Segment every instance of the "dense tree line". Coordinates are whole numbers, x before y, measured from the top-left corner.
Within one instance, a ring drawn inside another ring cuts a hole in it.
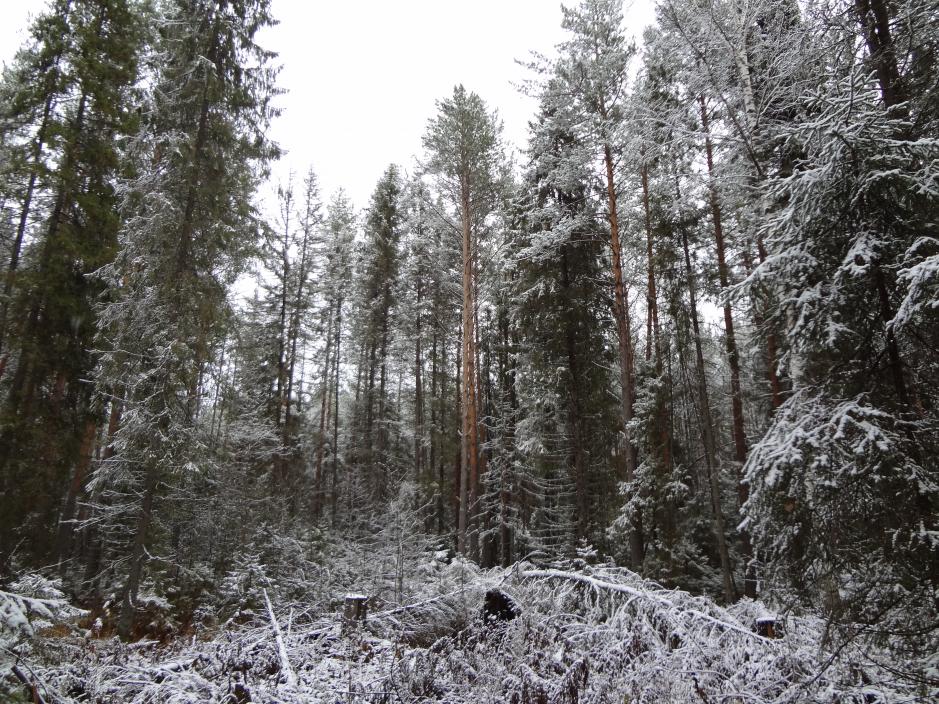
[[[339,192],[323,205],[314,172],[279,187],[272,218],[263,217],[257,192],[279,150],[266,136],[277,92],[275,56],[254,39],[272,21],[268,0],[54,0],[34,23],[29,41],[3,76],[0,169],[4,263],[0,326],[0,579],[27,567],[54,566],[71,591],[89,602],[119,599],[121,634],[131,634],[141,589],[167,594],[190,607],[255,558],[286,570],[294,551],[336,532],[409,533],[490,566],[534,556],[613,560],[657,581],[732,600],[756,596],[825,613],[837,638],[875,628],[910,661],[931,652],[937,637],[939,503],[937,385],[939,378],[939,99],[935,0],[821,0],[809,3],[730,0],[661,0],[640,51],[629,41],[619,0],[587,0],[563,11],[566,36],[553,58],[535,58],[529,90],[539,101],[520,165],[510,163],[496,112],[460,85],[428,121],[416,174],[389,165],[362,214]]]

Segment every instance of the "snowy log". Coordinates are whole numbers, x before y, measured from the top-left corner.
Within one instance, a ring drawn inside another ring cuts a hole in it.
[[[727,630],[732,631],[750,638],[764,640],[762,636],[757,634],[735,622],[713,616],[696,609],[682,607],[664,596],[648,590],[598,579],[589,575],[553,569],[543,570],[524,570],[518,574],[523,578],[532,578],[566,580],[579,583],[598,591],[618,593],[647,601],[669,611],[677,609],[681,614],[691,619],[703,620]]]

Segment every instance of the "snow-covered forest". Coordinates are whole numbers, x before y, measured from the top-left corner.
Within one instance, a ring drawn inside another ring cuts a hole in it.
[[[0,702],[57,702],[567,702],[929,702],[939,693],[939,0],[657,0],[654,22],[635,43],[620,0],[575,0],[563,8],[564,39],[557,47],[517,46],[529,79],[519,88],[537,100],[526,144],[507,144],[496,106],[460,83],[428,110],[418,168],[389,164],[362,211],[342,192],[322,193],[314,170],[276,183],[271,171],[284,148],[269,137],[278,112],[278,50],[258,39],[276,20],[268,0],[48,0],[0,83]]]

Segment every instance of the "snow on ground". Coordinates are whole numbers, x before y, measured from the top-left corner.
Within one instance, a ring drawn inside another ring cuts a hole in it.
[[[150,639],[128,644],[74,627],[49,633],[22,629],[23,608],[9,621],[0,663],[1,691],[24,692],[24,684],[9,672],[15,663],[44,702],[292,703],[297,702],[511,702],[517,704],[605,702],[744,702],[927,702],[926,693],[894,676],[884,655],[859,640],[833,653],[823,648],[824,622],[814,617],[775,616],[763,603],[744,601],[727,608],[681,591],[664,589],[626,570],[609,566],[561,565],[542,568],[524,564],[509,569],[481,570],[469,562],[434,560],[425,566],[407,604],[379,604],[361,625],[342,625],[341,612],[344,589],[318,611],[301,604],[278,604],[272,595],[270,610],[261,610],[246,623],[211,629],[162,643]],[[483,603],[511,603],[487,621]],[[777,638],[757,634],[757,624],[773,623]],[[43,618],[55,615],[46,603]]]

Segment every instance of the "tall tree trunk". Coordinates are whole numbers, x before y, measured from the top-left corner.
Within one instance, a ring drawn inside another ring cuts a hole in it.
[[[748,499],[748,488],[741,473],[748,454],[745,435],[740,370],[740,358],[735,335],[733,315],[728,297],[729,287],[729,278],[722,221],[722,214],[714,169],[713,150],[709,128],[709,121],[705,98],[703,94],[698,96],[704,137],[709,189],[709,201],[712,217],[718,264],[718,272],[721,289],[724,295],[723,310],[726,349],[730,371],[732,416],[732,432],[734,443],[737,480],[738,506],[742,507]],[[746,565],[744,588],[746,597],[756,598],[756,579],[752,545],[748,530],[741,530],[741,539]]]
[[[0,356],[0,379],[6,366],[6,356],[3,352],[9,307],[11,297],[31,208],[39,168],[38,163],[41,157],[53,101],[51,94],[45,101],[42,121],[33,145],[32,162],[26,191],[23,198],[17,228],[11,248],[10,259],[4,281],[2,296],[0,300]]]
[[[650,202],[648,182],[648,166],[644,164],[640,171],[643,195],[644,217],[647,245],[647,267],[648,271],[647,300],[648,317],[647,332],[646,361],[650,360],[654,348],[657,369],[661,363],[660,340],[656,283]]]
[[[441,326],[440,349],[440,397],[437,417],[440,422],[440,429],[437,435],[439,446],[437,462],[437,531],[441,536],[446,528],[446,506],[447,502],[446,487],[446,470],[447,454],[444,448],[447,448],[446,438],[451,437],[448,433],[450,426],[448,419],[450,415],[447,409],[447,390],[449,378],[447,374],[447,327]],[[459,412],[459,391],[456,391],[457,405]],[[459,359],[459,355],[455,355],[455,360]],[[439,316],[436,322],[440,324]]]
[[[334,315],[333,306],[330,305],[327,326],[327,335],[322,384],[322,395],[320,413],[319,430],[316,453],[314,475],[315,488],[313,510],[314,516],[318,515],[320,510],[320,493],[324,451],[326,442],[326,432],[328,427],[327,412],[331,398],[331,378],[332,374],[331,361]]]
[[[890,29],[890,9],[887,0],[855,0],[855,6],[867,46],[871,61],[877,76],[885,106],[889,109],[894,107],[906,100],[905,90],[901,83],[896,52]]]
[[[275,426],[279,431],[281,446],[274,459],[274,486],[281,491],[287,491],[288,457],[288,449],[286,441],[288,432],[285,427],[284,414],[286,405],[287,365],[288,302],[289,256],[288,246],[289,242],[289,215],[291,198],[288,191],[285,203],[285,217],[283,239],[281,243],[281,280],[277,329],[277,366],[274,417]]]
[[[474,560],[480,560],[480,543],[479,539],[482,529],[481,522],[484,518],[480,514],[480,503],[481,483],[486,471],[487,454],[481,449],[486,441],[486,424],[481,420],[485,415],[485,398],[482,384],[483,368],[480,361],[481,343],[479,336],[480,329],[478,315],[478,253],[474,248],[473,259],[473,274],[472,278],[474,350],[475,394],[477,426],[477,470],[470,486],[469,513],[470,553]]]
[[[432,333],[431,352],[431,368],[430,419],[430,436],[428,466],[428,480],[430,482],[436,467],[438,438],[440,434],[438,424],[440,420],[437,413],[438,399],[437,389],[438,385],[438,327],[432,319],[431,324]],[[443,505],[441,492],[437,491],[436,507],[437,533],[443,533],[443,520],[442,511]]]
[[[368,352],[366,360],[364,400],[365,406],[364,412],[365,420],[362,447],[363,453],[362,458],[369,482],[369,488],[373,495],[377,495],[378,483],[374,466],[375,462],[375,445],[374,430],[375,408],[375,378],[376,374],[378,341],[374,338],[374,334],[370,330],[369,339],[366,343],[368,347]]]
[[[73,553],[75,529],[74,524],[78,499],[85,487],[85,483],[92,463],[98,428],[98,419],[94,413],[87,413],[78,456],[74,464],[73,472],[59,520],[58,543],[58,557],[60,573],[64,571],[64,563]]]
[[[152,463],[146,470],[145,482],[140,513],[138,514],[129,571],[122,595],[121,606],[117,626],[118,633],[124,639],[129,639],[132,630],[137,598],[142,579],[153,512],[153,506],[160,473],[159,468]]]
[[[4,346],[9,306],[26,230],[30,213],[43,150],[45,146],[50,117],[55,101],[54,94],[55,84],[58,78],[61,55],[57,53],[45,77],[45,86],[47,96],[43,104],[42,117],[31,149],[29,176],[21,207],[16,231],[11,249],[9,262],[0,300],[0,379],[5,369],[7,356],[4,352]],[[67,21],[71,8],[71,0],[64,5],[63,20]]]
[[[468,503],[478,480],[478,436],[475,362],[476,358],[474,318],[475,314],[474,289],[474,244],[472,240],[472,213],[470,203],[470,186],[465,175],[461,182],[462,190],[461,210],[462,224],[463,266],[462,281],[463,287],[462,342],[462,455],[460,481],[460,501],[457,548],[460,554],[467,554]]]
[[[890,29],[890,7],[887,0],[855,0],[855,5],[868,49],[880,86],[885,107],[889,110],[895,109],[908,98],[901,80],[895,48]],[[906,385],[903,362],[893,327],[888,324],[892,314],[889,294],[883,268],[875,260],[872,269],[885,330],[888,357],[895,394],[902,405],[910,406],[910,398]],[[902,115],[909,115],[909,109],[902,109]]]
[[[331,476],[331,525],[336,526],[338,507],[338,458],[339,454],[338,439],[339,417],[340,373],[342,327],[342,312],[343,298],[341,294],[337,299],[336,308],[336,316],[335,337],[336,335],[333,390],[334,397],[333,426]]]
[[[656,275],[648,177],[648,166],[644,164],[641,169],[641,179],[643,194],[644,216],[646,233],[648,278],[647,303],[649,313],[647,335],[651,336],[651,346],[647,342],[646,353],[647,362],[650,357],[650,353],[654,351],[656,374],[662,376],[662,364],[661,337],[659,326]],[[667,481],[671,471],[671,432],[664,401],[660,400],[657,404],[657,420],[659,428],[662,458],[662,471]],[[666,520],[672,521],[671,514]]]
[[[376,447],[377,451],[377,462],[379,466],[378,477],[378,490],[375,499],[384,500],[387,496],[389,482],[388,471],[388,454],[389,432],[387,418],[389,412],[387,406],[387,353],[389,329],[389,318],[388,314],[390,303],[387,295],[384,300],[384,314],[382,320],[380,342],[380,369],[377,419],[378,423]]]
[[[769,385],[771,406],[772,410],[778,409],[783,403],[783,387],[778,371],[778,339],[774,325],[766,320],[762,311],[763,301],[753,300],[753,315],[756,328],[764,332],[766,339],[766,363],[767,367],[766,376]],[[752,258],[748,246],[743,248],[743,262],[748,274],[752,274],[753,268]],[[765,261],[765,249],[758,244],[758,255],[761,251],[760,262]]]
[[[586,538],[588,533],[591,502],[596,498],[591,495],[588,479],[588,471],[585,453],[584,422],[580,391],[581,379],[581,366],[576,343],[578,331],[568,316],[564,316],[564,336],[569,378],[567,393],[568,417],[568,432],[571,444],[570,455],[574,479],[576,516],[576,539]],[[562,293],[569,294],[572,287],[570,275],[567,246],[561,248],[561,279]]]
[[[305,224],[303,228],[303,237],[301,243],[300,259],[298,265],[296,292],[294,296],[288,339],[290,346],[288,356],[287,385],[285,411],[285,430],[290,429],[294,379],[296,370],[298,341],[301,334],[302,317],[301,313],[304,309],[303,300],[308,275],[309,243],[310,234],[309,225]],[[303,393],[301,388],[298,392],[298,406],[299,404],[299,393]]]
[[[88,95],[84,89],[80,95],[74,119],[70,127],[70,138],[66,146],[55,200],[48,222],[48,228],[40,249],[38,267],[41,274],[47,271],[58,244],[57,239],[66,217],[75,199],[79,176],[76,172],[76,161],[80,146],[81,135],[84,129]],[[47,303],[47,291],[38,289],[33,297],[22,338],[22,351],[18,369],[28,363],[29,374],[15,375],[7,399],[9,409],[23,417],[31,416],[31,404],[36,388],[41,385],[49,370],[42,365],[36,364],[34,347],[42,325],[42,313]],[[101,19],[98,19],[99,31]]]
[[[622,430],[625,440],[624,449],[627,482],[634,481],[637,463],[637,454],[630,435],[629,426],[633,417],[634,396],[633,391],[633,365],[630,326],[622,271],[617,196],[612,149],[609,143],[604,143],[603,149],[606,177],[606,186],[614,287],[614,315],[617,325],[622,411]],[[639,569],[642,563],[644,551],[644,543],[641,516],[632,517],[629,535],[630,561],[633,569]],[[606,112],[604,108],[601,115],[606,119]]]
[[[714,522],[714,527],[722,573],[725,600],[729,603],[736,600],[736,594],[726,537],[725,521],[721,504],[715,440],[713,422],[710,411],[696,301],[695,285],[688,244],[687,233],[682,229],[681,235],[686,269],[690,314],[694,338],[696,361],[695,369],[705,455],[705,462]]]
[[[464,554],[467,522],[467,491],[465,461],[466,442],[463,431],[465,418],[464,413],[464,406],[465,400],[462,391],[462,364],[464,348],[462,337],[462,327],[457,337],[456,341],[458,353],[455,349],[455,368],[454,381],[455,395],[454,400],[455,408],[454,419],[459,435],[455,457],[453,477],[454,497],[453,495],[454,513],[457,523],[456,545],[458,553]]]
[[[415,421],[414,444],[414,473],[415,481],[420,481],[423,471],[424,443],[424,405],[422,379],[422,317],[421,313],[422,295],[422,271],[419,266],[417,275],[416,296],[417,311],[415,317]]]

